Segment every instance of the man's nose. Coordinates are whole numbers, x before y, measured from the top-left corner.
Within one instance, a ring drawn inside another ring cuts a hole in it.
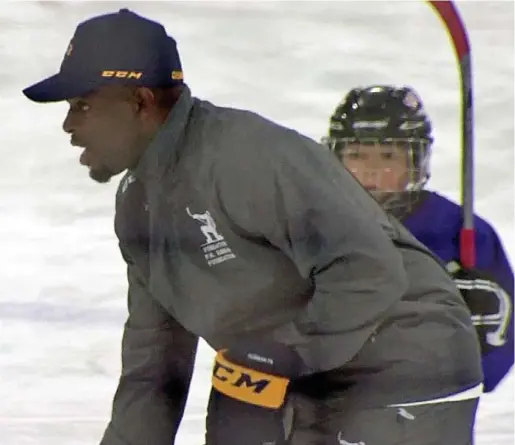
[[[73,119],[72,112],[68,111],[63,122],[62,127],[65,133],[72,134],[75,130],[75,125]]]

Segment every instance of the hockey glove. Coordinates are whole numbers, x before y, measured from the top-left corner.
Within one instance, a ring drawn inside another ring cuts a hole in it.
[[[465,269],[457,262],[453,261],[447,264],[447,269],[450,273],[456,285],[460,291],[472,315],[472,319],[478,334],[481,346],[482,354],[485,355],[493,349],[505,345],[507,331],[512,313],[512,306],[510,297],[487,273],[481,272],[476,269]]]
[[[218,352],[213,369],[212,383],[213,387],[208,410],[208,422],[207,443],[215,445],[242,445],[260,445],[264,443],[285,444],[291,427],[287,422],[286,415],[288,396],[288,387],[291,379],[297,377],[303,368],[302,360],[291,348],[274,342],[259,341],[241,343]]]

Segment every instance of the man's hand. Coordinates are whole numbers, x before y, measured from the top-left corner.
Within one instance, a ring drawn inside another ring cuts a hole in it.
[[[247,445],[261,445],[265,443],[286,444],[289,427],[285,414],[288,403],[288,388],[290,380],[298,376],[303,368],[302,360],[293,350],[286,346],[263,340],[249,342],[245,341],[218,352],[213,369],[212,382],[213,387],[208,410],[208,419],[209,443],[228,445],[241,445],[242,441]]]

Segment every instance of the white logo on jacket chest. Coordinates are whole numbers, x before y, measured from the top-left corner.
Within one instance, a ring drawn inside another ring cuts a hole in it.
[[[187,214],[193,219],[200,223],[200,229],[206,240],[201,246],[205,259],[210,267],[234,258],[235,256],[222,235],[217,230],[215,221],[208,210],[202,213],[192,213],[188,206],[186,209]]]

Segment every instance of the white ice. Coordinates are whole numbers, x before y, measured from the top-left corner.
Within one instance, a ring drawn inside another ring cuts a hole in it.
[[[97,443],[106,425],[119,371],[120,338],[125,317],[125,272],[113,231],[113,199],[117,181],[103,187],[92,182],[78,162],[79,150],[72,147],[60,127],[66,109],[65,105],[36,105],[23,98],[20,89],[57,70],[76,24],[91,15],[116,10],[126,4],[93,2],[0,2],[0,156],[3,172],[0,176],[1,259],[0,292],[0,441],[1,445],[84,445]],[[459,198],[459,114],[458,75],[450,43],[437,17],[425,2],[341,2],[134,2],[129,4],[135,11],[161,21],[179,42],[186,78],[195,95],[223,104],[252,109],[319,140],[326,129],[328,115],[346,90],[360,83],[396,83],[413,85],[424,98],[434,122],[436,138],[431,186],[453,198]],[[458,4],[469,30],[473,53],[476,151],[477,155],[476,196],[477,211],[496,225],[513,259],[514,149],[514,7],[512,2],[466,2]],[[478,445],[507,445],[513,443],[513,377],[508,378],[497,392],[482,399],[477,428]],[[187,410],[178,438],[178,445],[202,444],[205,401],[209,388],[211,351],[202,344]]]

